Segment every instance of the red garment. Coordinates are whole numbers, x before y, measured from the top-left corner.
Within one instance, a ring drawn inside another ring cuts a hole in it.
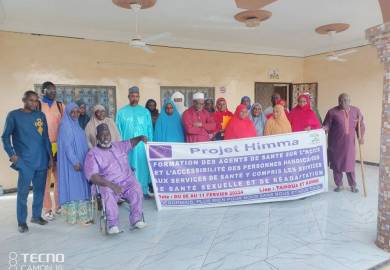
[[[192,107],[184,112],[182,116],[182,121],[184,126],[186,138],[186,142],[205,142],[210,140],[210,136],[215,132],[216,126],[214,119],[208,111],[204,110],[198,112]],[[196,122],[202,122],[202,127],[195,127],[194,124]]]
[[[214,114],[214,118],[216,123],[217,128],[216,130],[217,132],[221,130],[222,129],[223,117],[226,116],[233,117],[233,113],[226,109],[226,111],[222,112],[223,111],[218,111],[218,108],[217,110]],[[226,104],[226,100],[223,98],[218,98],[216,102],[217,105],[219,101],[225,101]]]
[[[226,129],[225,134],[225,139],[229,140],[230,139],[236,139],[252,137],[256,137],[256,129],[253,123],[248,116],[246,118],[242,119],[240,117],[240,112],[245,109],[246,109],[246,105],[241,104],[237,106],[237,107],[232,120],[230,122]]]
[[[282,105],[285,109],[284,110],[287,117],[289,117],[289,112],[290,114],[289,110],[285,108],[286,103],[286,101],[282,99],[281,99],[277,101],[275,105]],[[268,119],[272,117],[273,115],[273,111],[272,113],[266,114],[266,118]]]
[[[289,113],[288,118],[291,124],[293,133],[294,132],[303,131],[308,127],[312,128],[310,130],[322,128],[321,127],[321,125],[314,111],[311,109],[310,104],[310,97],[306,95],[301,95],[298,97],[298,101],[302,98],[306,98],[307,104],[303,107],[298,106],[300,105],[295,106],[291,112]]]

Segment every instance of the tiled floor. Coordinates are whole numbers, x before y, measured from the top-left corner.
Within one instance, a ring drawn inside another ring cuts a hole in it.
[[[2,218],[0,228],[0,269],[8,269],[9,252],[65,253],[65,270],[82,269],[171,269],[243,269],[247,270],[270,269],[305,270],[314,269],[335,270],[354,269],[352,270],[367,269],[390,258],[390,254],[375,247],[377,203],[378,167],[367,167],[368,197],[363,199],[362,193],[356,194],[346,191],[340,193],[330,192],[302,200],[286,202],[191,210],[157,212],[153,201],[145,201],[145,214],[149,226],[143,230],[127,231],[127,206],[121,206],[121,221],[126,232],[113,237],[102,236],[95,227],[68,226],[60,218],[46,226],[30,225],[30,233],[23,235],[16,231],[15,216],[15,196],[0,196],[0,212]],[[330,191],[333,187],[333,182],[330,178]]]

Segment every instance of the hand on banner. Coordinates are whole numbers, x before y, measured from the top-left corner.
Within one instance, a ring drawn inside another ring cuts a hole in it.
[[[305,128],[305,131],[310,131],[311,129],[311,127],[309,126]]]

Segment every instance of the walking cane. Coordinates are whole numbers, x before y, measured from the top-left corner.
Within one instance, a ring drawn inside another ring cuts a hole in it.
[[[361,167],[362,181],[363,185],[364,197],[367,197],[366,185],[365,180],[365,174],[364,167],[363,152],[362,147],[360,143],[360,142],[358,142],[359,148],[360,163]],[[358,120],[358,140],[360,141],[361,137],[361,119],[359,115]]]

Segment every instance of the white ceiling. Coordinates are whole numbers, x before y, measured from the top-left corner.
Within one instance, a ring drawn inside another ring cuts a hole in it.
[[[335,49],[343,49],[367,44],[364,32],[367,28],[382,23],[379,5],[377,0],[279,0],[263,8],[272,12],[273,16],[269,20],[262,23],[258,28],[250,29],[235,21],[233,16],[240,11],[236,6],[234,0],[158,0],[153,8],[141,11],[140,15],[141,23],[140,28],[145,37],[164,32],[169,32],[173,35],[152,44],[156,45],[237,52],[293,56],[307,56],[327,51],[330,45],[327,36],[319,35],[314,32],[315,28],[324,24],[340,22],[351,24],[350,29],[335,36]],[[111,0],[0,0],[0,30],[84,38],[88,39],[127,42],[131,37],[134,30],[135,17],[133,11],[120,8],[112,4]]]

